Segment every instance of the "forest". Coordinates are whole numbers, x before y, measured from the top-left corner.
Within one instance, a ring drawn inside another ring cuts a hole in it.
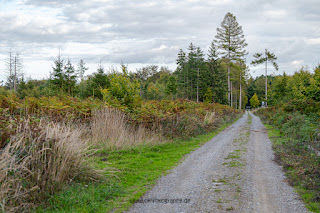
[[[207,133],[232,122],[244,113],[244,108],[261,108],[256,113],[272,126],[278,128],[283,137],[290,141],[276,146],[276,152],[282,163],[288,170],[293,183],[304,189],[309,196],[305,199],[314,209],[318,208],[320,188],[319,152],[320,94],[320,65],[314,68],[302,67],[291,75],[285,74],[267,75],[267,64],[278,70],[277,57],[266,49],[262,53],[254,53],[255,60],[249,62],[244,58],[249,54],[246,50],[247,43],[242,30],[234,15],[227,12],[207,52],[191,42],[187,50],[180,49],[176,60],[177,68],[173,70],[155,65],[147,65],[131,72],[125,64],[121,64],[121,70],[105,69],[100,62],[96,71],[87,76],[88,69],[83,59],[76,66],[68,59],[63,58],[60,52],[56,58],[48,79],[25,79],[22,72],[19,54],[10,53],[6,62],[7,79],[0,88],[0,209],[17,212],[22,209],[26,211],[40,207],[64,187],[77,183],[98,183],[105,181],[105,174],[112,175],[112,171],[99,164],[92,165],[93,158],[102,153],[113,153],[140,145],[156,145],[179,139],[187,140],[192,137]],[[251,76],[248,64],[265,66],[266,74],[255,78]]]

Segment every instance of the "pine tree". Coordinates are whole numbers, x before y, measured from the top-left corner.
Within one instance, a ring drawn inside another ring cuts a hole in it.
[[[238,23],[235,16],[229,12],[225,16],[223,21],[221,23],[221,27],[217,29],[217,34],[214,41],[219,49],[219,55],[227,59],[229,64],[228,67],[228,99],[229,105],[232,105],[231,93],[230,70],[230,62],[242,60],[245,55],[248,54],[245,49],[247,45],[246,41],[244,37],[242,27]]]
[[[53,71],[51,74],[50,72],[51,80],[52,83],[56,89],[60,90],[61,94],[64,90],[64,89],[66,82],[65,83],[66,77],[64,71],[64,63],[60,53],[60,51],[57,57],[54,62],[54,66],[52,67]]]
[[[204,96],[205,91],[202,90],[208,86],[205,84],[204,77],[206,72],[206,68],[205,63],[204,54],[200,47],[197,47],[196,50],[196,67],[197,75],[196,80],[197,102],[199,102],[200,95],[202,99],[203,95]]]
[[[179,91],[183,91],[181,93],[182,98],[186,98],[187,94],[187,83],[186,62],[187,64],[186,53],[181,49],[180,48],[178,55],[178,57],[176,61],[177,65],[177,69],[176,71],[178,78],[177,82],[178,81],[177,85],[179,89]]]
[[[72,92],[75,86],[76,82],[76,75],[74,66],[72,65],[70,60],[68,58],[68,61],[64,68],[65,78],[66,84],[66,88],[68,92],[69,95],[72,95]]]
[[[188,48],[189,51],[187,57],[188,61],[187,66],[187,100],[189,97],[192,101],[194,93],[195,79],[197,78],[196,63],[196,47],[191,42]]]
[[[212,98],[213,98],[212,102],[218,102],[216,103],[226,104],[226,95],[228,91],[227,84],[226,72],[225,71],[221,65],[221,62],[218,57],[217,49],[214,43],[215,42],[212,42],[210,47],[209,48],[208,57],[207,61],[208,71],[207,75],[209,80],[211,80],[207,83],[212,89],[213,94]]]
[[[78,64],[77,70],[77,74],[80,80],[80,82],[83,80],[84,74],[89,68],[86,67],[84,61],[81,59]]]
[[[267,49],[265,49],[265,53],[255,53],[254,56],[255,60],[250,63],[253,65],[257,65],[265,63],[265,95],[266,107],[267,105],[267,66],[268,62],[271,62],[273,66],[276,70],[278,70],[278,66],[276,62],[274,61],[278,58],[276,57],[275,57],[274,53],[270,53]]]

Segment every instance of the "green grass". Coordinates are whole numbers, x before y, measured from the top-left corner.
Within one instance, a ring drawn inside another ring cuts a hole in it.
[[[286,175],[288,179],[292,179],[296,180],[296,182],[293,187],[294,187],[296,191],[301,197],[306,206],[309,210],[313,212],[320,213],[320,202],[314,202],[314,198],[318,196],[314,193],[314,192],[303,187],[303,183],[295,173],[299,172],[295,167],[291,166],[290,166],[286,168]],[[268,124],[264,124],[265,126],[268,130],[268,135],[270,139],[271,139],[273,143],[273,147],[277,153],[277,146],[281,146],[281,145],[286,143],[290,143],[290,139],[285,137],[279,130]]]
[[[42,207],[37,208],[36,212],[122,212],[126,210],[146,192],[152,188],[158,178],[172,168],[179,164],[185,155],[198,148],[228,126],[230,124],[225,124],[213,132],[195,137],[188,140],[175,140],[164,144],[156,145],[142,145],[127,149],[117,150],[102,150],[91,157],[90,162],[98,169],[103,169],[108,168],[109,172],[106,172],[106,181],[98,183],[90,183],[74,184],[63,191],[50,198]]]

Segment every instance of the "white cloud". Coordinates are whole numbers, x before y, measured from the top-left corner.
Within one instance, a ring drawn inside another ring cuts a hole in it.
[[[276,19],[280,19],[284,18],[288,15],[286,10],[266,10],[268,11],[264,11],[264,16],[267,18]]]
[[[306,39],[306,43],[309,45],[319,45],[320,43],[320,38],[315,38],[313,39],[309,38],[311,39]]]

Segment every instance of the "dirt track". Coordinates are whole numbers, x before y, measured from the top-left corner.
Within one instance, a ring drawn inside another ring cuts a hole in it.
[[[271,143],[268,137],[265,129],[259,118],[249,112],[235,123],[227,128],[197,150],[189,154],[183,162],[175,168],[167,175],[160,178],[154,188],[148,192],[131,208],[129,212],[137,212],[141,213],[156,212],[262,212],[268,213],[275,212],[302,213],[307,211],[297,194],[294,191],[287,183],[281,168],[273,161],[274,157],[271,147]]]

